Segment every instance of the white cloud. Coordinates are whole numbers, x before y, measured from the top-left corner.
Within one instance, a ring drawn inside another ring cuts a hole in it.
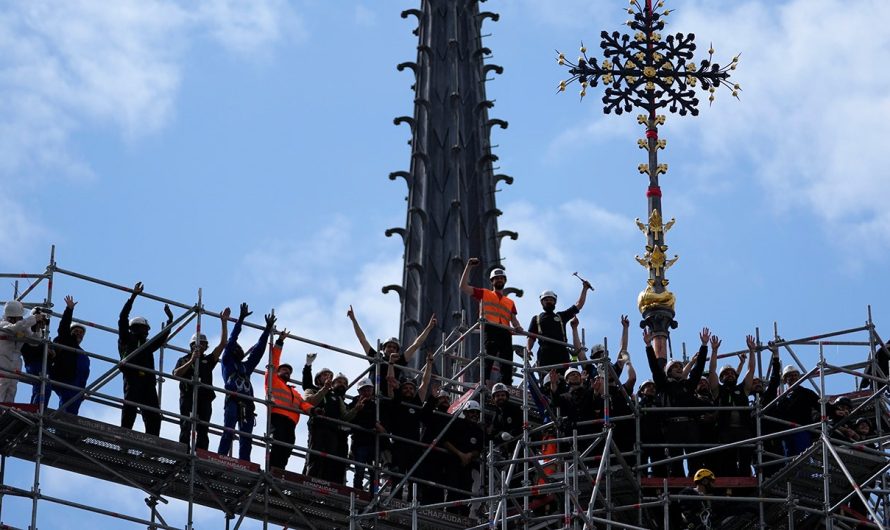
[[[371,9],[361,4],[356,5],[354,15],[355,23],[360,26],[369,27],[376,25],[377,21],[376,13]]]
[[[77,0],[62,3],[43,1],[8,3],[0,13],[0,45],[5,50],[0,63],[0,133],[0,176],[32,177],[53,174],[82,178],[91,174],[89,166],[70,151],[70,137],[88,126],[114,127],[129,139],[156,132],[174,118],[177,93],[183,76],[183,60],[191,35],[206,30],[227,49],[243,55],[259,54],[284,38],[303,35],[299,18],[283,0],[243,1],[229,0],[184,4],[170,0],[129,0],[111,3]]]

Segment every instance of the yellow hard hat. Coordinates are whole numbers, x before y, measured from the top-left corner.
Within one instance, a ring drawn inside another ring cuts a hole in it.
[[[715,480],[715,476],[711,470],[704,468],[698,470],[695,474],[693,478],[694,483],[698,483],[700,481],[704,479],[708,479]]]

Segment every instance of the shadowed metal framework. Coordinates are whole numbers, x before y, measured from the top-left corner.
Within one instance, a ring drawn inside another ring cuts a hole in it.
[[[696,63],[693,58],[696,47],[694,34],[679,33],[662,38],[666,18],[672,11],[664,9],[664,2],[631,0],[627,12],[634,17],[625,23],[634,31],[633,35],[602,31],[600,44],[604,58],[601,62],[587,56],[587,50],[582,44],[577,64],[569,61],[558,51],[557,63],[568,67],[569,79],[559,82],[560,93],[576,80],[581,86],[580,97],[584,98],[588,87],[595,87],[602,83],[605,87],[602,99],[605,113],[621,114],[638,108],[647,112],[638,116],[638,123],[646,127],[645,139],[638,139],[638,146],[648,152],[648,162],[638,165],[638,171],[650,178],[646,194],[648,205],[647,222],[635,221],[647,240],[645,254],[635,259],[650,272],[646,289],[638,296],[638,306],[643,318],[640,327],[649,327],[657,335],[666,335],[678,325],[674,318],[675,295],[667,289],[669,282],[665,273],[679,258],[668,258],[665,235],[675,223],[674,218],[664,224],[659,176],[667,172],[668,164],[658,163],[658,151],[666,147],[666,141],[658,137],[658,126],[665,124],[665,116],[657,113],[665,108],[673,113],[697,115],[699,101],[694,90],[697,86],[709,94],[709,102],[713,102],[718,87],[730,88],[734,97],[738,97],[741,86],[729,83],[730,71],[737,67],[739,56],[735,56],[729,64],[722,67],[713,61],[714,47],[708,49],[708,58]]]
[[[386,230],[386,236],[400,235],[404,244],[403,284],[385,286],[382,291],[398,293],[401,303],[400,338],[403,344],[412,343],[435,313],[440,332],[451,331],[457,324],[475,321],[474,303],[456,289],[466,260],[471,257],[480,257],[485,278],[471,278],[476,285],[487,285],[487,270],[503,266],[499,246],[503,238],[517,239],[518,233],[498,230],[498,218],[502,213],[495,204],[499,183],[512,184],[513,177],[496,173],[498,157],[493,151],[489,133],[494,126],[505,130],[509,124],[503,120],[489,118],[489,111],[495,103],[486,96],[485,84],[490,74],[502,74],[503,67],[484,63],[492,51],[483,45],[481,29],[484,20],[498,21],[499,14],[480,10],[477,0],[422,0],[421,8],[402,11],[402,18],[416,17],[418,25],[414,32],[418,37],[417,60],[398,64],[398,70],[411,70],[414,75],[414,114],[395,118],[394,123],[409,125],[411,133],[410,170],[391,173],[389,179],[403,178],[408,187],[406,227]]]

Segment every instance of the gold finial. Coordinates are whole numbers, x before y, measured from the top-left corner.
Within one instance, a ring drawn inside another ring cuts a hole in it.
[[[647,149],[648,151],[648,142],[644,139],[638,139],[638,147],[641,149]]]
[[[559,65],[564,65],[565,63],[565,57],[563,53],[559,53],[558,58],[557,56],[557,61]]]
[[[666,173],[668,169],[668,165],[665,163],[661,163],[663,164],[658,164],[656,168],[656,175],[664,174]]]
[[[662,150],[665,149],[666,145],[666,139],[659,139],[656,143],[657,148]]]
[[[666,119],[665,115],[657,115],[655,120],[658,125],[664,125]]]
[[[646,225],[638,218],[637,219],[636,217],[635,222],[638,228],[644,235],[648,235],[648,230]]]
[[[649,172],[649,165],[647,164],[640,164],[638,167],[638,171],[642,174],[648,174]]]
[[[644,114],[639,114],[637,117],[638,124],[644,125],[648,123],[648,117]]]
[[[673,311],[674,309],[676,299],[672,292],[666,290],[660,293],[655,293],[650,282],[650,286],[640,293],[638,297],[638,308],[641,313],[645,313],[648,309],[656,307],[664,307]]]
[[[583,54],[586,53],[587,50],[585,46],[582,45],[580,48],[580,52]]]

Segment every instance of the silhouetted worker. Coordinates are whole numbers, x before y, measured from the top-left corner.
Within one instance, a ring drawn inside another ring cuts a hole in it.
[[[228,337],[228,320],[231,312],[230,308],[225,308],[221,314],[221,328],[220,343],[208,354],[204,355],[209,345],[206,334],[196,332],[191,338],[189,344],[191,353],[183,356],[178,359],[172,374],[177,377],[188,380],[179,383],[180,397],[179,404],[180,414],[186,418],[180,419],[180,431],[179,442],[188,445],[191,438],[191,415],[195,398],[193,381],[194,377],[194,367],[198,365],[198,380],[200,384],[197,391],[196,424],[196,448],[204,450],[209,449],[209,423],[212,413],[212,403],[216,395],[212,388],[213,384],[213,371],[218,363]]]
[[[488,425],[487,431],[497,447],[503,444],[503,453],[506,458],[510,458],[519,438],[522,434],[523,422],[522,408],[509,400],[509,388],[502,383],[496,383],[492,389],[492,418]]]
[[[79,391],[86,387],[90,371],[90,359],[82,349],[81,344],[85,335],[86,327],[80,323],[72,323],[74,307],[78,304],[70,295],[65,297],[66,308],[59,323],[57,334],[53,342],[62,347],[54,349],[55,353],[49,372],[52,379],[56,384],[52,385],[52,390],[58,397],[60,407],[71,400],[71,403],[64,407],[64,411],[71,414],[78,414],[85,396]],[[71,388],[63,385],[69,385],[77,388]]]
[[[381,453],[387,448],[387,438],[374,435],[386,431],[378,417],[378,411],[382,416],[383,410],[378,410],[378,403],[375,393],[375,386],[371,378],[365,378],[359,382],[357,387],[358,395],[348,406],[354,413],[351,421],[356,427],[351,434],[352,441],[350,458],[364,465],[356,464],[353,479],[353,488],[360,490],[363,489],[363,482],[369,466],[375,464],[378,445]],[[373,484],[370,491],[375,492]]]
[[[681,519],[680,528],[699,530],[721,529],[722,515],[716,510],[714,501],[704,499],[698,500],[688,499],[679,500],[679,508]],[[714,496],[713,484],[716,478],[713,472],[705,468],[696,470],[693,479],[695,486],[681,490],[679,495],[690,496]]]
[[[387,378],[387,395],[392,398],[387,407],[386,418],[384,425],[389,433],[398,437],[417,442],[420,438],[420,419],[422,407],[428,391],[428,385],[421,385],[419,389],[415,380],[403,374],[401,381],[395,378],[395,363],[397,354],[393,354],[390,359]],[[392,466],[397,473],[407,474],[417,461],[420,454],[418,444],[393,438],[392,447]],[[394,483],[400,482],[401,477],[393,477]],[[409,498],[413,496],[410,487],[408,490]]]
[[[38,342],[23,343],[20,350],[26,373],[39,378],[43,372],[45,344]],[[30,382],[32,389],[30,403],[37,405],[48,403],[52,390],[52,381],[41,382],[38,378]],[[30,328],[34,338],[44,338],[48,320],[40,320]],[[47,351],[46,366],[46,373],[51,374],[56,350],[50,347]],[[30,314],[35,315],[41,313],[40,308],[34,306]]]
[[[718,407],[744,407],[746,410],[719,410],[717,420],[717,441],[723,445],[751,438],[755,434],[752,428],[748,397],[751,391],[756,363],[757,342],[754,336],[749,335],[745,338],[748,349],[747,360],[748,364],[745,379],[740,383],[735,367],[724,365],[717,374],[717,349],[712,349],[709,372],[709,380],[712,394],[716,400]],[[754,455],[754,447],[737,447],[716,453],[714,461],[719,463],[718,470],[722,476],[750,476],[752,459]],[[745,360],[744,353],[741,361]],[[716,343],[719,348],[720,341]]]
[[[360,343],[362,349],[367,355],[372,366],[368,376],[374,380],[376,372],[375,360],[379,357],[384,361],[388,361],[395,352],[399,354],[395,376],[400,379],[402,372],[401,367],[408,366],[417,351],[426,340],[430,332],[437,326],[436,314],[432,315],[427,325],[408,348],[401,352],[401,345],[397,337],[392,337],[386,340],[381,346],[381,350],[378,355],[377,350],[370,344],[356,317],[352,306],[350,304],[347,315],[353,326],[354,332]],[[386,364],[381,374],[386,375]]]
[[[310,450],[321,452],[345,459],[348,454],[348,428],[332,420],[349,422],[358,411],[357,409],[348,409],[344,399],[349,382],[346,376],[341,373],[331,379],[325,381],[320,389],[307,394],[307,398],[317,405],[317,412],[309,421],[309,436],[308,445]],[[325,455],[310,453],[306,461],[305,472],[309,476],[341,484],[345,483],[346,466],[344,462],[329,458]]]
[[[264,387],[272,403],[270,412],[271,436],[274,441],[290,445],[288,446],[273,443],[269,452],[269,466],[274,468],[285,469],[292,451],[291,445],[294,445],[296,439],[295,431],[301,414],[312,414],[314,402],[311,398],[304,400],[302,395],[298,392],[294,386],[288,384],[293,371],[291,364],[279,362],[287,333],[286,329],[281,331],[270,352],[270,368],[264,375]]]
[[[707,352],[707,345],[710,340],[713,349],[719,345],[719,339],[711,336],[708,328],[704,328],[700,334],[701,346],[697,354],[696,363],[686,378],[683,377],[682,362],[675,360],[668,362],[662,371],[656,352],[653,347],[653,334],[647,329],[642,333],[646,348],[647,358],[654,381],[663,406],[675,408],[699,406],[694,394],[703,373]],[[700,444],[700,434],[695,412],[673,411],[665,411],[663,416],[665,441],[670,444]],[[677,460],[670,464],[670,476],[684,476],[682,461]],[[671,456],[680,456],[695,450],[678,447],[668,450]],[[690,470],[698,469],[698,458],[687,458],[687,464]]]
[[[575,304],[562,311],[556,311],[557,296],[555,292],[549,290],[542,292],[539,298],[542,308],[542,312],[534,316],[529,325],[528,331],[564,344],[559,344],[545,340],[539,341],[537,360],[539,366],[549,366],[557,364],[568,363],[570,359],[569,349],[566,345],[568,341],[566,326],[581,310],[585,303],[588,290],[594,289],[585,279],[579,297]],[[529,335],[527,343],[528,352],[531,352],[536,338]]]
[[[782,372],[782,380],[787,389],[777,397],[775,417],[791,423],[795,426],[807,425],[818,420],[820,416],[819,396],[813,390],[806,388],[801,384],[795,385],[801,378],[800,371],[793,365],[787,365]],[[809,448],[812,442],[812,434],[807,431],[801,431],[784,436],[783,443],[785,457],[794,457]],[[784,425],[783,429],[790,428]]]
[[[236,425],[239,431],[239,459],[249,461],[252,447],[251,435],[256,423],[254,396],[251,375],[263,356],[269,336],[277,319],[273,312],[264,316],[266,324],[257,342],[246,353],[237,342],[245,319],[253,313],[249,311],[247,303],[241,303],[239,316],[224,349],[221,359],[225,388],[228,392],[224,404],[224,427],[218,450],[219,454],[228,455],[231,451]]]
[[[514,371],[511,327],[511,323],[513,331],[522,332],[523,330],[518,320],[515,304],[504,292],[507,278],[505,271],[501,268],[492,269],[490,276],[491,289],[485,289],[474,287],[468,284],[470,270],[478,266],[480,262],[478,258],[470,258],[467,263],[460,279],[460,287],[462,292],[471,296],[479,302],[480,316],[486,323],[495,325],[484,325],[485,351],[487,358],[485,365],[485,376],[486,384],[493,383],[491,374],[494,363],[493,358],[499,358],[506,362],[500,362],[500,381],[511,387]]]
[[[146,433],[157,436],[160,432],[161,416],[156,383],[154,353],[163,346],[169,335],[169,327],[173,320],[173,314],[168,305],[163,305],[167,319],[162,332],[149,339],[150,326],[146,318],[140,316],[129,319],[135,298],[143,292],[143,284],[139,281],[134,287],[130,296],[120,312],[118,323],[118,350],[122,360],[127,359],[120,369],[124,377],[124,398],[128,403],[124,403],[121,418],[121,427],[132,429],[138,412],[141,413]]]
[[[483,437],[483,427],[480,423],[481,413],[481,406],[476,400],[469,400],[464,407],[462,417],[456,418],[446,435],[444,446],[453,455],[447,466],[448,483],[453,487],[472,492],[475,496],[474,485],[474,473],[478,473],[478,462],[485,445]],[[449,500],[467,499],[471,497],[463,493],[449,492]],[[454,508],[454,512],[466,515],[470,514],[470,507],[465,505]]]
[[[637,395],[637,406],[639,407],[640,441],[641,445],[651,445],[663,443],[662,418],[659,411],[650,409],[657,408],[660,404],[657,395],[654,381],[646,380],[640,386]],[[659,447],[641,447],[641,464],[645,466],[666,457],[665,450]],[[643,476],[667,476],[666,469],[662,465],[661,468],[666,471],[659,474],[656,470],[650,467],[644,468],[642,472]]]

